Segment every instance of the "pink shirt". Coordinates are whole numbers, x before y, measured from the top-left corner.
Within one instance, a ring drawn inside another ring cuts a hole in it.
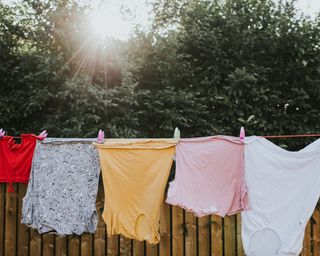
[[[213,136],[211,137],[206,137],[187,139],[181,139],[176,147],[176,170],[175,179],[170,184],[167,197],[166,202],[170,204],[179,206],[199,217],[212,214],[216,214],[222,216],[234,214],[248,208],[247,201],[247,193],[244,178],[244,144],[240,142],[239,138],[228,136]]]

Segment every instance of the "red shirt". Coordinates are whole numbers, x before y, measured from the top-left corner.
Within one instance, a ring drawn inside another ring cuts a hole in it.
[[[12,186],[12,182],[27,183],[29,178],[34,151],[36,144],[37,136],[32,134],[22,134],[21,137],[21,143],[17,144],[12,136],[5,136],[0,139],[0,182],[7,182],[11,184],[8,191],[12,191],[13,187]]]

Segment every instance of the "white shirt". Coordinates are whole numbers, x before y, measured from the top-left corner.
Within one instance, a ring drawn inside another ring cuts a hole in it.
[[[318,200],[320,193],[320,139],[310,144],[302,150],[295,152],[288,151],[276,145],[264,138],[253,136],[245,138],[245,176],[248,189],[248,196],[251,209],[241,213],[242,221],[242,235],[243,243],[246,255],[251,256],[292,256],[299,255],[302,249],[305,228],[313,212]]]

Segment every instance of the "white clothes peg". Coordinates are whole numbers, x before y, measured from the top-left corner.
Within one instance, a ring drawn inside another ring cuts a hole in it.
[[[178,127],[176,127],[174,133],[174,138],[176,139],[180,139],[181,134],[180,133],[180,129],[179,131]]]
[[[178,127],[176,127],[174,133],[174,139],[178,139],[179,140],[181,135],[180,130],[179,131]],[[176,157],[177,156],[173,155],[173,160],[176,161]]]
[[[5,134],[5,132],[1,127],[0,132],[0,138],[2,138]]]

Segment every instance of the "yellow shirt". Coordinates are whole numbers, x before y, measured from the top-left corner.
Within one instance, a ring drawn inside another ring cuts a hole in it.
[[[175,152],[176,139],[109,139],[103,144],[94,144],[98,149],[102,171],[103,182],[104,184],[105,200],[104,211],[102,216],[107,226],[107,232],[109,236],[115,234],[121,234],[128,238],[140,240],[145,240],[151,243],[158,243],[160,239],[159,228],[160,212],[166,184],[172,164],[173,156]]]

